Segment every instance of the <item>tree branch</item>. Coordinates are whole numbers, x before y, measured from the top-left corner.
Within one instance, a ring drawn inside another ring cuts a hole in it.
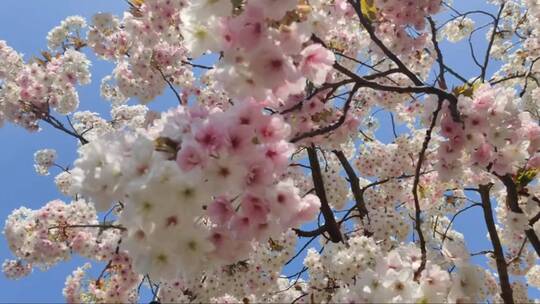
[[[435,23],[431,17],[427,17],[428,20],[431,28],[432,34],[432,42],[436,52],[437,56],[437,60],[439,67],[439,77],[438,75],[439,83],[439,87],[445,90],[447,89],[447,86],[445,76],[445,66],[442,53],[437,40],[437,31]]]
[[[348,0],[348,1],[354,9],[362,25],[368,33],[372,41],[381,49],[383,53],[397,65],[401,72],[407,76],[416,86],[422,86],[423,82],[409,69],[405,65],[385,44],[377,37],[374,30],[372,26],[364,16],[361,10],[361,2],[359,1],[356,2],[352,0]]]
[[[363,192],[359,184],[359,179],[356,174],[346,157],[342,151],[334,150],[333,153],[337,156],[347,175],[351,186],[351,190],[355,199],[356,207],[358,210],[362,219],[367,216],[369,217],[368,213],[363,196]]]
[[[316,150],[313,144],[309,147],[307,147],[308,156],[312,170],[312,178],[316,193],[320,200],[321,204],[320,208],[325,220],[324,226],[329,234],[330,236],[330,240],[335,243],[343,241],[343,238],[338,225],[334,217],[333,211],[331,209],[328,202],[324,185],[323,179],[319,162]]]
[[[519,207],[519,192],[515,183],[511,175],[507,174],[503,176],[496,175],[502,181],[506,188],[507,192],[506,202],[507,208],[516,213],[523,214],[523,210]],[[531,244],[535,250],[538,256],[540,257],[540,241],[533,228],[529,228],[524,231]]]
[[[419,155],[417,164],[416,166],[414,180],[412,189],[412,193],[414,198],[415,212],[415,228],[417,232],[419,238],[421,253],[421,263],[419,267],[415,273],[415,280],[418,280],[422,272],[425,268],[427,260],[427,252],[425,239],[421,227],[421,210],[420,203],[418,195],[418,189],[420,178],[420,174],[422,166],[429,143],[431,139],[431,134],[436,124],[436,122],[444,100],[439,97],[437,109],[433,113],[433,117],[430,125],[426,132],[425,138]]]
[[[486,52],[484,59],[484,62],[481,68],[481,72],[480,77],[481,81],[484,82],[489,62],[490,54],[497,32],[497,28],[499,23],[502,12],[505,6],[505,2],[502,2],[496,19],[495,19],[493,28]]]
[[[38,114],[42,114],[40,117],[42,121],[43,121],[55,128],[69,135],[78,139],[82,145],[89,143],[89,142],[83,135],[79,134],[75,131],[70,130],[65,127],[64,124],[54,117],[47,113],[43,113],[41,112]]]
[[[501,289],[501,296],[505,304],[514,303],[512,292],[513,294],[512,288],[509,281],[509,277],[507,269],[507,265],[501,243],[498,235],[493,216],[493,212],[491,207],[490,196],[489,192],[492,185],[480,185],[479,190],[482,202],[484,217],[489,234],[493,247],[496,262],[497,270],[498,271]]]
[[[350,71],[346,68],[336,62],[333,67],[340,72],[348,76],[352,79],[356,81],[356,84],[360,87],[366,87],[381,91],[400,93],[424,93],[429,94],[436,95],[440,98],[445,99],[449,101],[449,107],[452,117],[455,121],[460,121],[460,114],[457,107],[457,97],[452,94],[438,88],[431,86],[409,86],[405,87],[401,86],[391,86],[385,85],[370,81]]]
[[[164,74],[160,67],[156,65],[155,67],[158,71],[162,77],[164,81],[168,84],[169,88],[172,90],[176,97],[180,105],[184,105],[184,102],[183,102],[181,97],[178,92],[174,87],[170,81]]]

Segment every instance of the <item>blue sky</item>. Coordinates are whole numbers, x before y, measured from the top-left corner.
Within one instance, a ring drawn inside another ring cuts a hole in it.
[[[5,218],[15,209],[22,205],[32,208],[38,208],[49,201],[61,197],[56,188],[53,181],[56,171],[48,177],[38,176],[33,170],[33,154],[36,150],[44,148],[53,148],[58,151],[60,164],[70,164],[76,156],[76,144],[72,139],[43,125],[43,130],[38,134],[31,134],[21,128],[7,124],[0,131],[0,140],[2,148],[0,154],[0,221],[2,228]],[[2,0],[2,8],[0,12],[0,40],[6,40],[10,46],[25,55],[25,59],[38,54],[40,50],[46,49],[46,36],[49,30],[60,23],[66,17],[72,15],[81,15],[88,18],[95,12],[106,11],[121,13],[126,4],[121,0],[56,0],[52,1],[26,0]],[[62,263],[45,272],[35,269],[31,276],[17,281],[10,281],[0,274],[0,302],[65,302],[62,293],[65,277],[79,265],[84,263],[82,259],[77,258],[66,263]],[[92,85],[80,88],[79,93],[83,108],[99,112],[108,112],[108,104],[99,97],[99,83],[101,78],[111,71],[111,65],[103,61],[92,58]],[[11,256],[3,236],[0,240],[0,261]]]
[[[32,208],[38,208],[48,201],[61,197],[52,181],[57,172],[53,167],[51,176],[45,177],[36,175],[33,168],[33,154],[37,149],[52,148],[57,149],[59,157],[58,163],[64,165],[70,164],[76,157],[76,146],[75,141],[63,134],[44,125],[40,134],[31,134],[21,128],[7,124],[0,131],[0,193],[0,223],[3,227],[3,221],[14,209],[23,205]],[[121,0],[2,0],[2,10],[0,10],[0,40],[6,40],[10,46],[23,53],[26,59],[46,48],[46,33],[69,15],[81,15],[88,18],[94,13],[104,11],[120,14],[127,5]],[[85,262],[81,259],[75,258],[69,262],[60,264],[45,272],[35,269],[33,275],[18,281],[7,280],[0,274],[0,302],[64,302],[61,292],[65,278],[75,268]],[[92,63],[92,84],[80,88],[81,109],[104,113],[108,113],[109,105],[99,97],[99,81],[113,69],[111,64],[90,56]],[[456,226],[466,234],[471,253],[491,248],[489,244],[479,208],[474,208],[457,219]],[[467,77],[477,76],[478,71],[469,59],[468,46],[462,43],[455,45],[444,43],[446,62]],[[177,103],[171,93],[167,92],[151,106],[162,109],[173,106]],[[487,7],[480,1],[468,1],[456,0],[460,9],[481,9]],[[11,256],[4,238],[0,238],[0,262]],[[393,138],[388,127],[383,127],[378,135],[389,141]],[[389,122],[381,117],[381,126]],[[478,35],[480,42],[484,36],[483,32]],[[290,267],[301,267],[297,262]],[[103,267],[99,266],[94,269],[99,272]],[[380,117],[388,116],[381,113]],[[495,69],[493,64],[490,70]],[[479,51],[484,52],[480,46]]]

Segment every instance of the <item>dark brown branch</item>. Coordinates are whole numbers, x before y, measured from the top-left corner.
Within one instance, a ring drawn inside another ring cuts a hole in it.
[[[390,118],[392,129],[393,134],[395,139],[397,139],[398,135],[396,129],[396,125],[393,113],[391,111],[387,112],[390,114]]]
[[[309,147],[307,147],[308,156],[312,170],[312,178],[316,193],[319,198],[321,203],[320,210],[324,217],[325,221],[324,226],[329,234],[330,236],[330,240],[335,243],[343,241],[343,238],[338,225],[334,217],[333,211],[331,209],[328,202],[325,189],[321,170],[317,154],[315,147],[312,145]]]
[[[476,206],[482,206],[482,205],[478,203],[475,203],[471,205],[460,210],[454,214],[447,227],[448,228],[446,228],[441,241],[441,243],[442,245],[447,237],[448,239],[447,234],[448,232],[456,218],[462,213]]]
[[[183,105],[184,103],[182,100],[182,99],[178,92],[174,87],[170,81],[165,75],[159,66],[155,66],[156,70],[159,72],[163,79],[167,84],[171,90],[172,90],[176,97],[180,105]]]
[[[380,70],[376,68],[377,66],[378,65],[386,60],[387,59],[383,59],[377,63],[373,65],[371,65],[362,61],[358,59],[347,55],[335,49],[331,48],[334,52],[337,55],[352,61],[359,64],[360,65],[368,68],[372,70],[377,72],[381,72]]]
[[[69,135],[78,139],[82,145],[89,143],[89,141],[80,134],[74,131],[67,129],[59,120],[52,116],[46,113],[44,116],[41,116],[41,120],[45,122],[55,128]]]
[[[431,140],[431,135],[434,128],[440,111],[444,100],[439,97],[437,109],[433,113],[433,117],[431,123],[429,127],[426,131],[425,138],[419,155],[417,164],[416,166],[414,180],[412,189],[412,193],[414,198],[415,212],[415,228],[417,232],[419,238],[421,253],[421,263],[419,267],[415,273],[415,280],[419,279],[422,272],[425,268],[427,260],[427,255],[426,242],[422,231],[421,224],[422,223],[421,216],[421,210],[420,203],[418,195],[418,188],[420,180],[420,176],[421,170],[427,149]]]
[[[193,67],[202,69],[211,70],[214,68],[210,66],[208,66],[197,64],[191,63],[193,62],[183,60],[182,63]]]
[[[518,78],[525,77],[526,75],[526,73],[517,73],[519,74],[515,74],[509,75],[505,77],[498,79],[495,80],[495,79],[490,80],[489,83],[492,85],[496,85],[496,84],[504,82],[510,80]]]
[[[493,14],[492,14],[488,12],[480,10],[473,10],[462,13],[457,10],[451,6],[444,2],[442,2],[443,5],[447,7],[454,12],[454,13],[458,15],[444,22],[439,28],[441,28],[448,23],[458,18],[463,18],[471,14],[481,14],[490,17],[494,22],[496,18]]]
[[[47,100],[47,105],[45,109],[40,108],[35,105],[31,103],[28,103],[22,100],[18,100],[23,104],[29,108],[32,113],[33,113],[41,120],[52,126],[52,127],[65,133],[79,140],[82,145],[89,143],[89,142],[83,135],[78,133],[73,126],[68,118],[69,123],[73,130],[66,128],[64,124],[56,118],[50,114],[50,109]]]
[[[320,235],[326,231],[326,227],[327,226],[323,225],[314,230],[306,231],[299,229],[294,228],[293,230],[296,234],[297,236],[302,237],[315,237]]]
[[[540,212],[538,212],[534,217],[529,220],[529,225],[533,226],[539,219],[540,221]]]
[[[492,250],[482,250],[484,251],[475,252],[470,254],[471,258],[473,256],[484,255],[491,254],[489,255],[494,255],[494,251]]]
[[[476,54],[475,56],[474,46],[473,48],[472,38],[475,33],[484,28],[490,25],[492,23],[488,23],[476,28],[469,34],[468,41],[469,46],[470,50],[471,56],[475,64],[481,69],[483,67],[478,60]]]
[[[395,69],[391,69],[381,72],[364,76],[364,79],[370,80],[374,80],[380,78],[386,77],[393,74],[402,72],[398,69],[394,68]]]
[[[486,52],[484,59],[484,62],[481,68],[481,72],[480,77],[481,81],[484,82],[489,62],[490,55],[491,51],[497,32],[497,30],[501,15],[505,6],[505,2],[502,2],[496,19],[495,19],[493,28]]]
[[[482,204],[485,222],[493,247],[494,254],[501,287],[501,296],[505,304],[514,303],[512,292],[513,294],[512,288],[509,281],[509,277],[507,269],[507,264],[504,255],[503,249],[497,232],[490,200],[490,189],[492,185],[480,185],[479,188]]]
[[[426,18],[428,19],[432,32],[432,42],[436,52],[437,56],[437,60],[439,67],[439,74],[438,78],[439,82],[439,87],[446,91],[447,87],[445,76],[445,66],[442,53],[437,40],[437,31],[436,26],[434,20],[430,17]]]
[[[301,295],[292,301],[291,304],[295,304],[296,303],[304,297],[308,295],[308,293],[302,293],[302,295]]]
[[[336,62],[334,64],[334,68],[357,82],[355,83],[361,87],[367,87],[376,90],[389,92],[402,93],[424,93],[429,94],[436,95],[440,98],[445,99],[449,101],[449,108],[451,112],[452,116],[455,121],[460,121],[460,116],[459,112],[457,108],[457,98],[452,94],[438,88],[431,86],[409,86],[405,87],[401,86],[391,86],[380,84],[375,82],[369,81],[344,67]]]
[[[527,242],[527,238],[524,238],[519,250],[516,256],[507,262],[507,265],[509,265],[520,259],[523,251]]]
[[[99,285],[101,280],[103,277],[106,271],[111,267],[113,261],[112,259],[108,261],[108,262],[99,275],[96,280],[96,284]]]
[[[298,163],[293,163],[289,164],[289,166],[294,167],[299,167],[307,169],[312,169],[307,165],[306,165]]]
[[[359,179],[356,174],[346,157],[342,151],[334,150],[333,153],[337,156],[347,175],[351,186],[351,190],[355,199],[356,205],[362,219],[366,216],[368,216],[368,210],[367,210],[363,196],[363,192],[359,184]]]
[[[529,81],[528,81],[531,76],[532,71],[536,62],[540,59],[540,57],[538,57],[533,60],[532,61],[525,76],[525,83],[519,95],[521,97],[523,97],[527,90]],[[534,77],[533,78],[534,80]]]
[[[464,83],[470,86],[472,85],[467,79],[445,64],[444,66],[445,70],[458,79]]]
[[[67,225],[63,226],[63,225],[56,226],[52,226],[48,228],[49,230],[56,229],[78,228],[90,228],[109,229],[116,229],[124,231],[127,230],[125,227],[117,225],[97,224],[89,224],[85,225]]]
[[[397,65],[401,72],[407,76],[416,86],[422,86],[423,82],[409,69],[406,66],[385,44],[378,38],[372,26],[369,22],[364,16],[362,12],[361,6],[361,2],[359,1],[348,0],[348,1],[354,9],[362,25],[368,33],[372,41],[381,49],[383,53]]]
[[[289,259],[285,264],[286,265],[290,264],[294,259],[300,255],[303,251],[305,249],[316,239],[317,235],[313,236],[312,236],[310,240],[305,243],[297,252],[294,256]]]
[[[519,192],[517,186],[512,178],[509,174],[505,174],[507,175],[501,176],[497,175],[500,180],[502,181],[506,188],[507,192],[506,202],[507,208],[516,213],[523,214],[523,210],[519,207],[519,196],[518,198]],[[540,258],[540,241],[533,228],[528,228],[525,232],[526,236]]]

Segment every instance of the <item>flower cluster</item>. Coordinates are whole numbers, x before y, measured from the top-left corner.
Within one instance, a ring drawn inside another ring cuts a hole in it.
[[[184,24],[181,32],[185,38],[185,44],[192,56],[196,57],[207,51],[223,52],[223,60],[218,61],[214,77],[230,96],[239,98],[252,97],[262,100],[273,96],[286,99],[289,95],[303,92],[306,78],[316,85],[324,83],[335,59],[334,54],[319,44],[303,45],[308,43],[312,32],[302,7],[298,5],[298,1],[292,0],[278,3],[274,1],[249,1],[234,8],[229,1],[220,1],[203,4],[193,1],[182,13]],[[211,35],[215,31],[217,36]]]
[[[129,97],[136,97],[143,103],[149,102],[162,93],[167,84],[165,80],[180,86],[188,91],[193,85],[193,74],[190,68],[185,66],[182,62],[187,62],[187,51],[181,42],[180,23],[180,8],[186,5],[184,1],[178,0],[150,0],[139,6],[135,7],[131,13],[126,13],[122,20],[108,13],[101,13],[94,16],[88,34],[88,44],[96,54],[106,59],[116,61],[116,66],[112,76],[105,77],[102,82],[102,96],[110,100],[115,104],[125,103]]]
[[[26,264],[19,260],[5,260],[2,265],[2,270],[6,277],[10,279],[19,279],[29,275],[32,271],[32,267],[31,264],[26,263]]]
[[[66,204],[58,199],[48,203],[39,210],[32,210],[22,207],[14,211],[7,219],[3,231],[8,243],[9,247],[15,256],[31,265],[46,269],[59,262],[69,259],[72,250],[78,252],[83,253],[82,247],[92,245],[96,237],[94,231],[83,228],[72,230],[71,225],[79,225],[83,226],[97,224],[97,216],[93,206],[81,200]],[[83,246],[79,246],[81,242],[88,242]]]
[[[349,248],[342,245],[327,245],[323,255],[310,249],[304,263],[310,270],[310,282],[302,288],[311,292],[315,301],[342,302],[397,303],[408,302],[424,302],[428,303],[447,302],[473,302],[482,301],[495,294],[494,290],[489,291],[488,287],[493,280],[490,274],[481,268],[467,263],[460,264],[457,272],[449,274],[445,269],[438,265],[437,260],[428,261],[418,280],[413,276],[420,265],[420,253],[418,249],[412,246],[404,246],[385,253],[370,239],[363,236],[355,236],[349,240]]]
[[[375,6],[379,11],[383,18],[398,26],[412,25],[418,30],[422,30],[425,25],[425,17],[437,13],[441,8],[441,2],[436,0],[426,0],[399,2],[401,1],[375,0]]]
[[[80,38],[81,30],[86,27],[86,22],[84,18],[80,16],[70,16],[61,22],[61,24],[50,31],[47,36],[48,46],[50,50],[54,50],[60,48],[66,48],[68,44],[76,44],[77,42],[76,38]]]
[[[63,292],[68,303],[141,302],[140,288],[146,287],[156,302],[250,303],[354,303],[358,302],[415,303],[512,302],[530,302],[527,288],[540,285],[538,236],[540,232],[540,135],[538,103],[540,68],[540,5],[528,0],[488,1],[499,8],[499,13],[458,10],[438,0],[279,0],[128,0],[129,9],[121,16],[105,13],[94,14],[89,24],[80,16],[69,17],[47,34],[48,50],[28,61],[0,40],[0,122],[11,122],[36,132],[40,120],[78,140],[76,161],[65,168],[56,164],[54,149],[39,150],[34,154],[36,172],[46,176],[53,165],[63,170],[53,179],[60,193],[73,198],[71,204],[55,200],[36,210],[20,207],[9,216],[3,230],[14,257],[3,262],[3,273],[16,280],[30,274],[34,266],[45,270],[77,254],[92,262],[75,269],[66,280]],[[477,17],[488,18],[486,62],[479,61],[476,39],[469,46],[481,74],[469,81],[445,56],[444,47],[479,32]],[[111,102],[109,114],[79,110],[77,86],[90,83],[90,64],[86,50],[113,64],[113,71],[100,81],[101,96]],[[474,208],[483,214],[492,246],[478,253],[470,253],[470,232],[458,231],[457,217]],[[178,106],[164,112],[158,105],[145,106],[169,89]],[[288,276],[294,261],[303,259],[305,268]],[[502,62],[495,73],[491,58]],[[97,277],[89,269],[104,266]],[[68,124],[55,115],[67,115]],[[445,19],[443,4],[451,16]]]
[[[0,41],[0,62],[6,62],[0,72],[0,78],[2,82],[0,88],[0,119],[4,119],[34,131],[38,129],[37,120],[47,116],[51,108],[62,114],[68,114],[73,112],[78,108],[79,98],[75,86],[79,84],[84,85],[90,83],[90,62],[84,54],[72,47],[68,48],[63,52],[54,56],[44,51],[44,60],[39,59],[28,63],[24,63],[21,56],[16,53],[6,45],[4,41]]]
[[[72,181],[72,177],[70,172],[68,171],[63,171],[55,177],[55,183],[60,193],[64,194],[65,195],[69,195],[69,192],[71,187]]]
[[[56,153],[57,152],[53,149],[43,149],[35,152],[34,157],[35,164],[34,167],[37,173],[41,175],[48,175],[49,173],[49,168],[53,166],[57,156]]]
[[[444,113],[440,122],[440,134],[448,140],[441,143],[438,152],[438,160],[437,168],[442,178],[454,178],[467,164],[474,168],[487,168],[499,175],[512,174],[516,173],[518,169],[524,167],[530,157],[533,157],[540,147],[540,127],[526,112],[520,112],[515,92],[512,88],[494,87],[487,85],[481,85],[474,93],[473,98],[460,95],[459,106],[464,120],[463,124],[453,120],[448,110]],[[430,107],[434,106],[435,100],[429,100]],[[431,112],[427,107],[427,113]]]
[[[138,294],[137,287],[141,279],[141,275],[134,273],[132,269],[131,259],[124,253],[114,254],[105,270],[109,276],[105,278],[101,276],[95,280],[88,278],[90,276],[86,273],[92,264],[88,263],[76,269],[71,275],[67,277],[63,291],[64,296],[68,303],[90,302],[95,303],[103,302],[126,303],[136,303]]]
[[[276,303],[291,302],[301,294],[294,288],[287,288],[290,284],[289,280],[280,277],[282,265],[294,255],[296,239],[294,232],[288,231],[270,239],[266,242],[256,243],[250,252],[247,260],[239,262],[209,271],[205,271],[194,276],[188,276],[173,280],[165,281],[159,291],[159,298],[166,302],[181,302],[198,301],[208,303],[236,303],[244,299],[254,302]]]
[[[113,201],[121,201],[125,206],[119,220],[128,230],[128,235],[123,244],[134,258],[135,267],[139,272],[162,278],[174,278],[180,273],[197,271],[212,261],[236,262],[244,255],[251,240],[263,240],[290,227],[295,227],[314,218],[319,208],[319,200],[313,195],[302,196],[290,180],[277,181],[285,169],[293,148],[285,140],[289,134],[288,126],[277,117],[263,115],[261,104],[246,102],[233,107],[227,112],[203,108],[187,109],[180,107],[163,114],[148,130],[141,133],[112,133],[80,148],[80,158],[74,163],[72,191],[91,199],[99,210],[107,210]],[[175,235],[174,242],[164,241]]]
[[[469,35],[473,31],[474,27],[474,21],[469,18],[458,18],[446,24],[441,33],[447,40],[454,43],[459,41],[463,39]]]

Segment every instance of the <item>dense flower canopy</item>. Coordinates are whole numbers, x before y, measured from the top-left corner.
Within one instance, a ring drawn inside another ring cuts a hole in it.
[[[6,277],[16,279],[29,275],[35,267],[45,270],[77,254],[90,260],[67,277],[64,292],[67,302],[138,302],[143,284],[158,302],[245,303],[384,302],[413,303],[530,302],[530,288],[540,288],[540,185],[536,176],[540,171],[540,66],[540,4],[535,0],[488,0],[489,11],[460,11],[441,0],[130,0],[123,16],[97,12],[90,21],[78,16],[68,17],[47,34],[48,50],[27,61],[5,41],[0,41],[0,123],[13,123],[39,135],[40,125],[48,124],[78,142],[77,159],[70,168],[57,165],[54,147],[35,152],[35,171],[43,176],[62,169],[54,179],[60,194],[72,197],[71,203],[55,199],[36,211],[21,206],[7,218],[3,232],[14,257],[2,263]],[[101,95],[111,103],[110,119],[79,109],[78,87],[90,83],[91,63],[86,55],[90,52],[114,64],[114,70],[101,81]],[[471,208],[480,208],[491,246],[484,251],[487,267],[474,263],[466,243],[467,231],[456,231],[454,219]],[[460,68],[446,65],[441,43],[468,43],[478,74],[469,80],[460,74]],[[167,90],[171,90],[179,105],[163,112],[152,111],[146,106]],[[302,268],[289,277],[282,274],[283,266],[305,255]],[[90,276],[92,261],[106,263],[98,278]],[[391,127],[382,126],[375,113],[389,112]],[[380,127],[393,131],[394,138],[389,142],[378,137]],[[471,38],[484,30],[486,36],[480,48]]]

